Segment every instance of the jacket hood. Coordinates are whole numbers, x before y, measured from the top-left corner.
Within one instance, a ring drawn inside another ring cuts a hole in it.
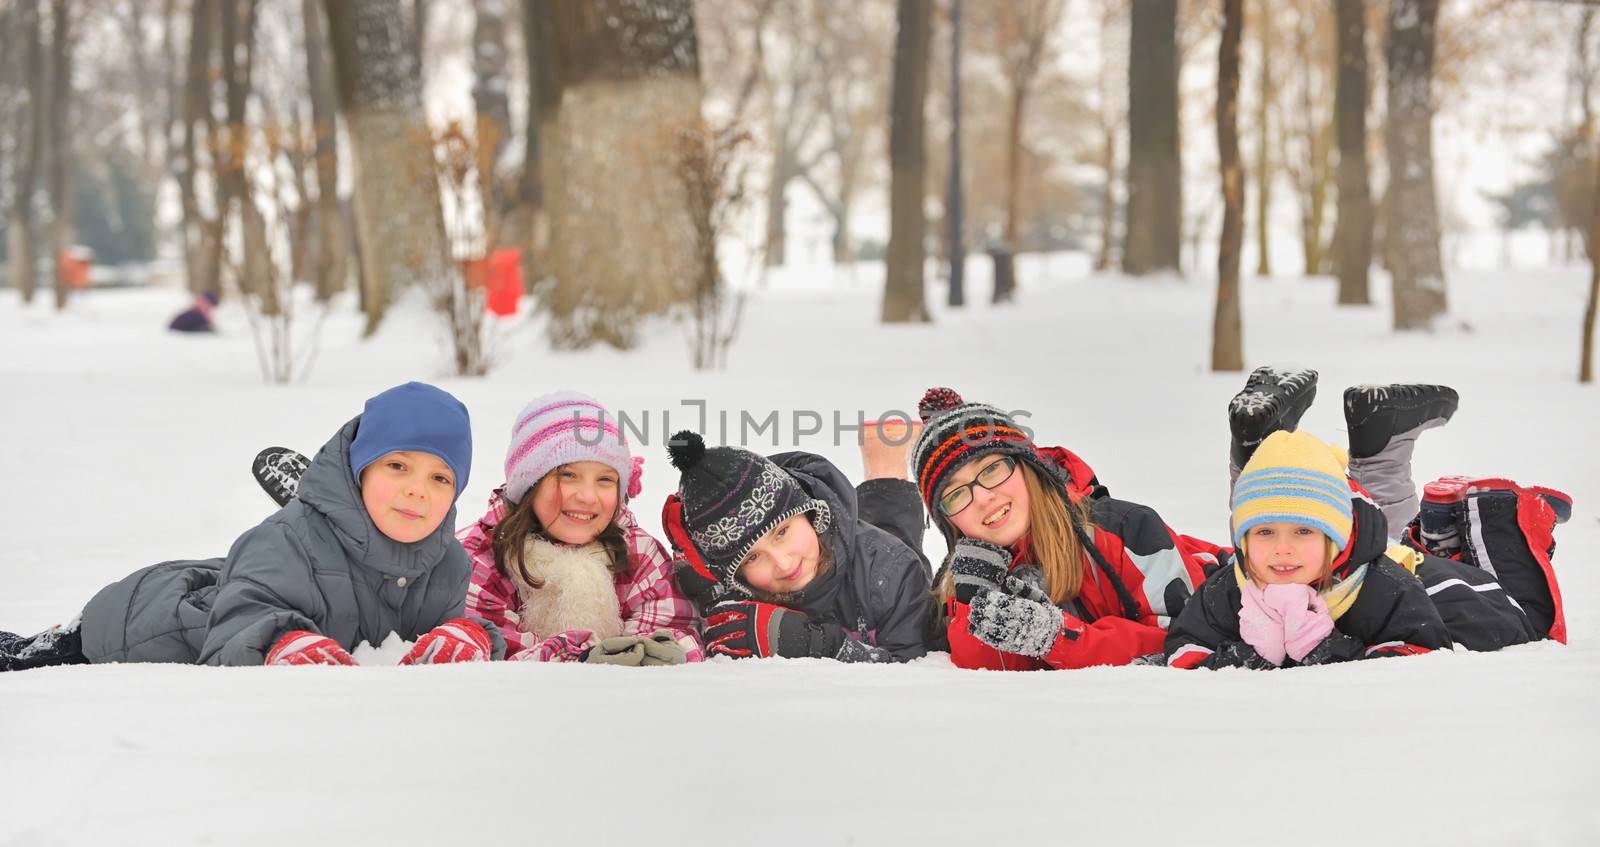
[[[365,510],[360,489],[350,472],[349,451],[362,419],[358,416],[342,427],[318,452],[302,477],[296,500],[305,508],[322,516],[352,563],[392,577],[414,577],[430,569],[445,557],[449,545],[455,544],[454,531],[456,510],[453,503],[434,532],[422,540],[411,543],[398,542],[381,533]]]

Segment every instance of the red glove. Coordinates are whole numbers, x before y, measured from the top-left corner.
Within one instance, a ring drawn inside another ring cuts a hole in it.
[[[353,666],[358,664],[351,655],[332,639],[311,631],[297,630],[285,634],[272,646],[265,659],[264,665],[336,665]]]
[[[436,664],[488,661],[492,653],[492,641],[483,627],[476,622],[466,618],[456,618],[438,626],[421,636],[404,658],[400,660],[399,665]]]

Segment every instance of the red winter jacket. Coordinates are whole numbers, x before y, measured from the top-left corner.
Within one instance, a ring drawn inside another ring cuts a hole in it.
[[[1055,446],[1036,448],[1041,458],[1067,473],[1066,493],[1074,502],[1090,496],[1094,551],[1087,557],[1080,594],[1063,605],[1063,629],[1052,649],[1041,658],[1003,653],[971,636],[968,627],[969,606],[952,598],[947,604],[950,653],[956,667],[1001,670],[1071,669],[1098,665],[1125,665],[1140,657],[1162,652],[1167,627],[1218,560],[1219,546],[1173,532],[1152,508],[1112,498],[1100,487],[1088,465],[1069,451]],[[1013,548],[1013,568],[1033,563],[1027,536]]]

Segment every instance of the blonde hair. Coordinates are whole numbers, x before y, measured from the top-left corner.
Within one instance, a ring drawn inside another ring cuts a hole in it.
[[[1022,473],[1029,496],[1029,530],[1025,538],[1044,575],[1044,586],[1052,601],[1058,605],[1077,596],[1081,592],[1087,555],[1081,539],[1088,534],[1090,523],[1087,499],[1072,501],[1065,491],[1043,479],[1038,471],[1025,462],[1018,460],[1018,470]],[[936,596],[942,608],[954,594],[954,585],[947,555],[944,576],[935,588]]]

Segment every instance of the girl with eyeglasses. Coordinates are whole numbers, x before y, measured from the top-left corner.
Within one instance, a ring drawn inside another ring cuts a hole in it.
[[[1084,461],[1061,447],[1037,447],[1011,416],[993,406],[966,402],[949,388],[929,389],[918,408],[925,427],[911,455],[917,486],[934,524],[944,536],[951,551],[935,583],[935,595],[948,619],[946,630],[952,662],[959,667],[1006,670],[1060,669],[1126,664],[1162,653],[1167,626],[1216,562],[1217,546],[1175,534],[1151,508],[1110,497]]]

